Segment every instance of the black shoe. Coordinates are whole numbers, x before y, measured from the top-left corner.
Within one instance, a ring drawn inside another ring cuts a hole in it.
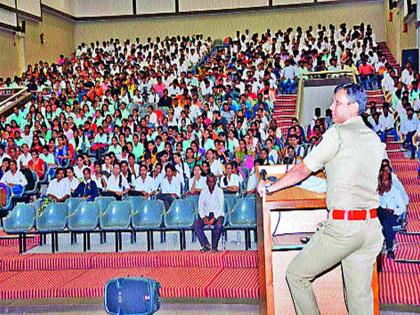
[[[214,248],[210,251],[213,253],[217,253],[219,250],[216,248]]]
[[[310,237],[302,237],[300,240],[302,244],[306,244],[310,241]]]
[[[200,252],[202,252],[202,253],[210,251],[210,248],[205,246],[205,248],[204,246],[201,250],[200,248]]]
[[[387,257],[390,259],[395,259],[395,255],[393,250],[388,250],[387,253]]]

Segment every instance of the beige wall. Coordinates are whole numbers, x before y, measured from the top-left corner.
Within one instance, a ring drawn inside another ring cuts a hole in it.
[[[24,38],[24,61],[25,65],[37,63],[40,60],[51,62],[55,62],[60,54],[68,55],[74,51],[75,44],[74,41],[74,22],[62,18],[44,11],[41,22],[37,22],[30,20],[26,20],[26,32]],[[12,76],[20,74],[18,70],[19,64],[19,54],[15,41],[13,32],[0,29],[0,76]],[[45,42],[41,45],[40,38],[40,33],[44,33]],[[19,45],[17,38],[16,44]]]
[[[42,17],[44,19],[40,22],[27,21],[25,39],[25,60],[26,64],[32,64],[36,63],[40,60],[51,62],[55,62],[60,54],[68,55],[74,51],[74,22],[68,20],[46,12],[44,11]],[[44,34],[44,44],[41,44],[40,37],[41,32]]]
[[[408,30],[405,34],[403,31],[403,27],[404,19],[402,9],[396,8],[392,9],[393,17],[393,21],[389,22],[388,18],[389,10],[388,1],[385,1],[385,31],[387,44],[397,61],[401,63],[401,50],[407,49],[416,48],[416,22],[414,21],[408,24]]]
[[[14,36],[12,32],[0,29],[0,76],[5,77],[14,76],[18,66],[17,57],[17,50],[14,44]]]
[[[303,27],[320,23],[327,24],[332,23],[337,25],[344,22],[350,25],[362,22],[372,25],[379,41],[385,39],[384,24],[384,12],[383,1],[373,1],[373,2],[327,5],[318,7],[314,6],[296,9],[248,12],[223,14],[186,16],[159,18],[151,18],[106,21],[84,22],[77,22],[75,28],[75,43],[90,42],[98,40],[107,40],[112,37],[122,39],[139,37],[143,40],[149,37],[183,34],[193,34],[198,33],[215,38],[223,38],[227,35],[233,35],[236,30],[243,30],[247,28],[256,32],[261,32],[269,28],[273,30],[284,29],[289,26],[295,26],[299,25]]]

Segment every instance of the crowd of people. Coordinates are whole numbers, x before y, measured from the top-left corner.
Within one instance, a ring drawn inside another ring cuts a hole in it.
[[[305,31],[300,27],[274,33],[268,30],[263,35],[237,32],[222,48],[213,50],[213,40],[200,35],[150,39],[145,42],[113,39],[101,43],[81,44],[70,57],[61,56],[55,64],[40,61],[14,80],[0,78],[0,87],[26,86],[33,95],[31,102],[22,108],[15,107],[11,115],[1,117],[0,169],[1,183],[10,186],[14,199],[25,198],[22,188],[42,183],[48,185],[45,194],[50,200],[61,202],[72,196],[92,200],[100,195],[115,196],[118,200],[129,194],[162,199],[167,210],[174,199],[191,195],[214,194],[220,199],[225,195],[255,194],[258,182],[255,165],[298,164],[320,139],[324,131],[331,126],[331,112],[327,111],[323,117],[319,109],[315,109],[315,117],[308,127],[303,128],[296,119],[284,135],[272,115],[277,94],[295,92],[297,79],[308,72],[330,70],[351,70],[357,72],[363,85],[369,89],[383,86],[391,100],[390,107],[386,103],[380,116],[370,105],[371,115],[368,120],[381,136],[392,134],[397,138],[402,135],[411,151],[416,146],[408,141],[413,134],[415,113],[418,109],[418,74],[407,66],[393,90],[388,78],[396,78],[396,74],[379,50],[371,27],[362,24],[349,28],[344,24],[335,29],[334,25],[310,27]],[[204,250],[217,249],[217,244],[210,245],[200,236]],[[224,212],[217,211],[218,216],[206,222],[217,224]],[[195,72],[192,68],[207,56],[206,62]],[[396,114],[402,122],[398,134],[395,128]],[[200,212],[201,217],[195,226],[201,227],[206,213]]]

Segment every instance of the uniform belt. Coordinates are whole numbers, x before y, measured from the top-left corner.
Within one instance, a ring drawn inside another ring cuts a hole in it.
[[[377,213],[376,209],[364,210],[345,210],[333,209],[331,217],[335,220],[347,220],[351,221],[362,220],[366,220],[367,218],[367,214],[369,211],[369,216],[371,219],[377,217]]]

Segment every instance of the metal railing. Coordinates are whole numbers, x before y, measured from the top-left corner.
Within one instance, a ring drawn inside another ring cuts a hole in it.
[[[8,110],[9,109],[20,99],[27,96],[28,87],[14,87],[12,88],[0,88],[0,96],[3,95],[10,95],[10,96],[0,102],[0,113],[2,113]]]

